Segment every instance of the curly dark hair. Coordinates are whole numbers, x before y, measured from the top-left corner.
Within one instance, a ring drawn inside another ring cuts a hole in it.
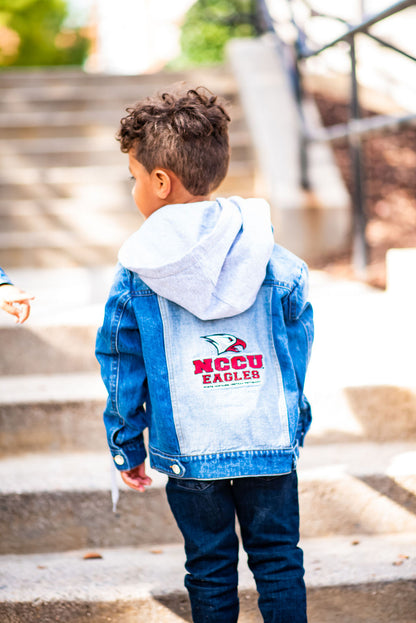
[[[128,115],[121,119],[120,128],[117,135],[122,151],[126,153],[133,149],[135,157],[150,173],[157,167],[165,168],[177,175],[185,188],[193,195],[205,195],[216,189],[225,177],[228,169],[230,154],[228,132],[229,117],[224,102],[203,87],[186,90],[174,86],[167,91],[140,101],[133,107],[126,108]]]

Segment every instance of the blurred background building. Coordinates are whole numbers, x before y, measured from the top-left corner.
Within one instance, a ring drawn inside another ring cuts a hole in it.
[[[160,70],[166,63],[180,54],[180,27],[184,15],[194,0],[178,0],[174,2],[166,0],[107,0],[89,0],[85,2],[71,0],[70,6],[75,16],[79,11],[79,15],[87,16],[93,36],[92,48],[85,65],[88,71],[101,71],[109,73],[130,74],[143,73]]]

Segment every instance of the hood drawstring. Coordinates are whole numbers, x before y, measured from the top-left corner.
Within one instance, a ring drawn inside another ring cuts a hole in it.
[[[110,456],[111,462],[110,476],[111,482],[111,497],[112,501],[113,513],[117,513],[117,506],[119,499],[118,473],[118,471],[114,465],[114,461],[112,456]]]

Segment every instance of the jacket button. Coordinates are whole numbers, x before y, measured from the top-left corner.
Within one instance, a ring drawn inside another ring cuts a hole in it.
[[[114,460],[116,464],[120,466],[124,464],[125,461],[123,456],[119,455],[115,455],[117,456],[114,456]]]
[[[175,464],[171,466],[173,472],[178,475],[179,473],[180,475],[181,469],[179,466],[180,465]]]

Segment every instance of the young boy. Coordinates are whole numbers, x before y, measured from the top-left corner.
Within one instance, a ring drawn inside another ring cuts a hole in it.
[[[150,466],[168,475],[167,496],[174,516],[184,537],[187,561],[185,582],[191,601],[193,620],[197,623],[236,623],[238,616],[237,575],[238,541],[235,531],[235,514],[239,520],[243,545],[256,581],[263,618],[265,622],[303,623],[307,620],[302,550],[298,549],[299,527],[296,465],[299,448],[310,423],[310,408],[302,392],[313,336],[312,310],[307,301],[307,270],[304,263],[274,242],[268,204],[262,199],[209,199],[226,175],[229,159],[228,124],[230,119],[222,103],[201,88],[184,92],[171,91],[140,102],[122,119],[118,137],[123,152],[128,153],[130,171],[135,181],[132,197],[146,220],[140,229],[125,242],[119,253],[120,265],[106,307],[104,323],[98,333],[96,350],[109,396],[104,416],[110,450],[124,481],[139,492],[152,483],[143,466],[146,454],[142,430],[149,428]]]

